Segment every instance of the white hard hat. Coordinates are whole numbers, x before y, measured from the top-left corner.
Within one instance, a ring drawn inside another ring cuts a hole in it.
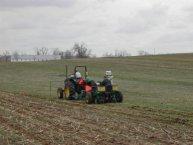
[[[80,72],[76,72],[75,75],[76,78],[81,78],[81,73]]]
[[[109,70],[105,72],[106,77],[107,76],[111,76],[112,74],[111,70]]]

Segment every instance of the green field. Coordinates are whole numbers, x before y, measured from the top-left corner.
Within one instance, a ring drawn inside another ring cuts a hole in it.
[[[0,90],[11,92],[21,93],[22,92],[37,97],[54,100],[56,99],[56,88],[63,84],[65,69],[65,65],[69,65],[69,70],[73,70],[74,65],[87,65],[89,72],[89,77],[97,81],[101,81],[106,70],[111,69],[114,76],[114,82],[118,84],[120,89],[124,95],[124,101],[120,106],[127,107],[143,107],[190,112],[193,110],[193,54],[178,54],[176,55],[145,56],[141,57],[113,58],[78,59],[73,59],[57,61],[37,62],[0,63]],[[51,83],[51,96],[50,93],[50,81]]]

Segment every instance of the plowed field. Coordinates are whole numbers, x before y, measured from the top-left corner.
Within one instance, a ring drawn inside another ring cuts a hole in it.
[[[117,105],[119,104],[97,105],[88,105],[83,102],[76,102],[63,100],[59,102],[55,101],[56,102],[47,101],[22,95],[16,95],[8,93],[0,92],[0,144],[86,144],[90,145],[95,144],[104,144],[108,145],[119,144],[123,145],[130,144],[193,144],[193,131],[192,122],[188,119],[192,118],[193,114],[189,113],[183,113],[159,110],[155,110],[148,108],[142,108],[135,106],[128,108],[122,108]]]

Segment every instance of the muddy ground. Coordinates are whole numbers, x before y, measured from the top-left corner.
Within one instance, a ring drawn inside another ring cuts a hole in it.
[[[46,145],[51,144],[79,144],[77,145],[84,144],[92,145],[99,144],[109,145],[146,144],[193,144],[193,127],[192,122],[193,114],[181,112],[157,110],[149,108],[141,108],[138,106],[134,106],[127,108],[119,107],[119,104],[95,105],[88,105],[83,102],[65,101],[67,100],[57,101],[47,101],[22,95],[17,95],[1,92],[0,93],[0,144],[42,144]]]

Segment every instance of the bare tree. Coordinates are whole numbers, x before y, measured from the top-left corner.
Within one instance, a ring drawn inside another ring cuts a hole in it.
[[[40,48],[34,48],[35,54],[36,55],[41,55],[41,53],[39,49]]]
[[[48,48],[44,47],[43,46],[40,50],[41,54],[43,55],[47,55],[49,50]]]
[[[73,47],[73,49],[72,49],[75,54],[76,57],[81,58],[85,58],[90,57],[91,54],[91,50],[87,48],[86,44],[84,43],[75,43]]]
[[[35,54],[38,55],[47,55],[49,50],[48,48],[44,47],[40,48],[35,48]]]
[[[16,50],[13,54],[14,59],[15,59],[17,62],[19,58],[19,54]]]

